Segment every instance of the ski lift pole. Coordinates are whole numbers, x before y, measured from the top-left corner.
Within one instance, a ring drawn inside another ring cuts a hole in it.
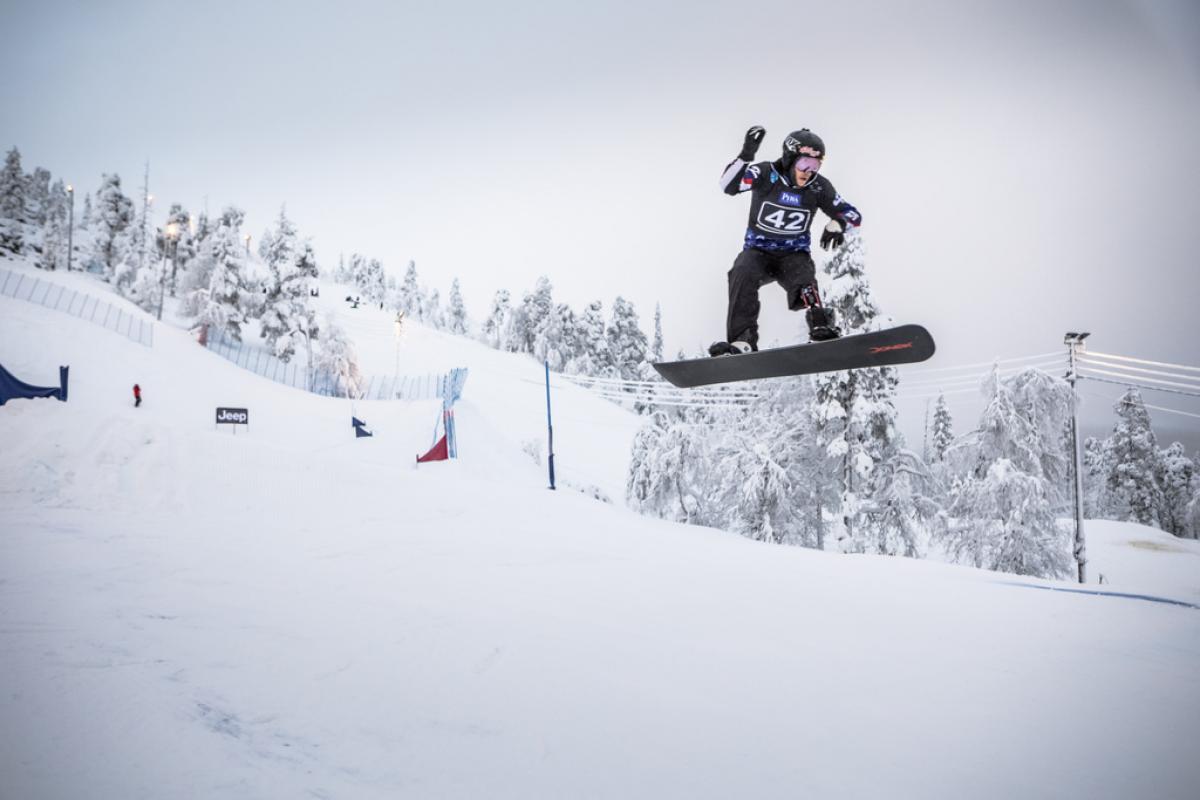
[[[548,360],[544,361],[546,388],[546,396],[548,431],[548,452],[549,489],[555,490],[554,456],[553,445],[553,431],[551,411],[550,386],[550,375],[549,371]]]
[[[1082,465],[1078,418],[1078,398],[1076,390],[1077,372],[1077,352],[1084,347],[1084,340],[1091,334],[1085,333],[1067,332],[1064,342],[1069,347],[1069,370],[1067,378],[1071,388],[1071,429],[1074,471],[1074,555],[1078,570],[1078,582],[1082,584],[1086,583],[1086,551],[1083,527],[1082,488]]]

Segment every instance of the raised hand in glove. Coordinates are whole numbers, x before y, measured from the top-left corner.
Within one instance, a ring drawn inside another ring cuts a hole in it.
[[[831,220],[824,229],[821,235],[820,242],[822,249],[827,250],[840,247],[844,242],[844,231],[842,223],[836,220]]]
[[[739,157],[743,161],[749,162],[753,161],[766,132],[764,127],[756,125],[750,128],[745,135],[744,144]]]

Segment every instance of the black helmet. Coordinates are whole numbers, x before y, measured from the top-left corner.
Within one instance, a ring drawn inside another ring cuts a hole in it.
[[[821,138],[808,129],[804,128],[789,134],[784,141],[781,161],[785,171],[790,171],[797,157],[802,153],[820,158],[825,156],[825,146]]]

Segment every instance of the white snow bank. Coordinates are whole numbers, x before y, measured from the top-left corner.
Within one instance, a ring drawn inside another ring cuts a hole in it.
[[[1028,590],[999,575],[933,563],[770,547],[722,533],[649,520],[574,492],[551,492],[521,444],[544,431],[544,393],[538,364],[418,328],[403,344],[414,365],[467,366],[472,372],[458,412],[461,460],[413,469],[413,455],[429,442],[436,404],[358,403],[376,438],[354,440],[348,402],[312,396],[253,377],[167,329],[149,350],[69,318],[0,298],[0,362],[30,383],[50,381],[61,362],[72,365],[71,401],[12,401],[0,414],[0,797],[156,797],[981,797],[1192,798],[1200,781],[1200,763],[1191,756],[1200,728],[1200,611],[1133,599]],[[564,471],[618,493],[634,419],[583,391],[556,394],[556,444]],[[1092,523],[1094,565],[1124,587],[1129,552],[1190,561],[1191,555],[1100,542],[1107,526]],[[387,327],[364,314],[354,334],[366,359],[395,359]],[[215,405],[249,406],[252,426],[235,436],[212,425]],[[129,388],[137,380],[145,390],[144,406],[134,410]]]

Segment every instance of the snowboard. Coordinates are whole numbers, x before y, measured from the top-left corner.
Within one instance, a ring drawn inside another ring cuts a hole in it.
[[[919,325],[903,325],[883,330],[846,336],[834,340],[808,343],[743,354],[654,363],[654,367],[660,375],[675,386],[686,388],[721,383],[915,363],[929,359],[935,353],[935,343],[927,330]]]

